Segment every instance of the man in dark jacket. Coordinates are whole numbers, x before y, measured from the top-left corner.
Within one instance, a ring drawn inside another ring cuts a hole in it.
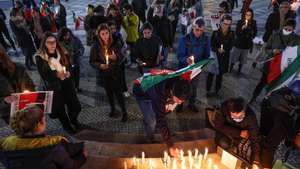
[[[290,4],[289,2],[285,0],[280,3],[280,10],[272,13],[268,16],[265,26],[265,32],[263,36],[263,38],[264,42],[268,42],[269,39],[272,34],[277,31],[281,29],[282,29],[284,24],[287,19],[294,19],[296,16],[294,12],[290,10]]]
[[[95,33],[99,25],[103,23],[107,23],[108,19],[104,15],[105,10],[103,6],[99,5],[98,6],[94,8],[93,13],[94,13],[92,17],[90,18],[89,22],[89,26],[93,33]]]
[[[146,136],[151,142],[154,139],[155,127],[159,129],[163,138],[169,149],[170,154],[173,156],[178,156],[177,152],[171,139],[171,134],[169,129],[167,123],[166,115],[174,110],[177,105],[182,103],[187,100],[189,96],[191,91],[191,87],[189,82],[179,78],[171,78],[173,79],[168,79],[157,84],[148,89],[149,90],[144,91],[139,83],[135,83],[133,87],[133,92],[140,109],[144,116],[144,124]]]
[[[60,2],[60,0],[54,0],[54,16],[56,24],[58,30],[63,27],[67,27],[66,18],[67,15],[65,7]]]
[[[208,36],[204,33],[204,26],[205,24],[203,19],[197,19],[193,24],[193,28],[192,32],[183,37],[180,38],[179,43],[177,50],[177,56],[179,63],[178,68],[180,69],[189,65],[189,62],[193,61],[197,63],[210,57],[210,40]],[[195,105],[197,94],[197,89],[199,82],[199,75],[193,79],[192,82],[192,95],[189,101],[189,108],[194,112],[198,112],[198,108]],[[177,108],[177,112],[182,110],[182,105]]]
[[[166,15],[165,9],[165,5],[158,1],[157,1],[154,6],[151,6],[148,12],[148,16],[147,17],[148,21],[152,24],[153,28],[153,33],[158,36],[159,36],[162,42],[162,46],[163,60],[162,66],[166,66],[167,62],[168,53],[170,48],[172,48],[173,44],[172,43],[173,38],[172,33],[172,26],[171,22],[167,16]]]
[[[161,57],[161,43],[160,38],[155,35],[152,34],[153,29],[152,25],[148,22],[147,22],[143,25],[142,30],[143,36],[139,38],[137,42],[136,43],[136,48],[134,51],[134,56],[137,60],[139,71],[141,74],[149,72],[147,70],[157,67],[160,63],[160,60],[164,58]]]
[[[258,164],[260,161],[260,141],[259,130],[255,113],[253,111],[249,106],[247,106],[244,99],[240,97],[236,98],[231,98],[221,104],[220,111],[216,112],[215,118],[213,121],[214,127],[218,133],[216,139],[219,145],[226,149],[230,148],[230,145],[237,146],[239,150],[241,149],[239,147],[242,142],[250,141],[250,145],[252,154],[252,160],[254,164]],[[243,151],[239,151],[238,154],[245,158],[247,158],[243,156],[247,156],[247,149],[246,152],[242,148]]]
[[[147,9],[147,5],[146,0],[133,0],[132,3],[131,2],[134,11],[138,16],[141,22],[142,20],[143,24],[146,20],[145,12]]]

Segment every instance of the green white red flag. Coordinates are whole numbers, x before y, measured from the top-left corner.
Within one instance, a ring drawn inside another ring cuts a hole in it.
[[[267,84],[266,89],[268,93],[269,93],[280,88],[287,86],[294,80],[299,78],[300,62],[300,46],[295,46],[293,47],[288,47],[282,52],[274,56],[272,60],[271,60],[269,64],[269,68],[267,78]]]
[[[134,83],[137,84],[141,85],[142,89],[145,91],[152,87],[153,86],[167,79],[173,78],[179,76],[180,76],[184,79],[189,81],[191,80],[201,72],[205,67],[213,62],[213,59],[207,59],[205,60],[204,60],[186,67],[175,71],[164,69],[154,69],[150,70],[150,72],[145,74],[141,77],[135,80]]]

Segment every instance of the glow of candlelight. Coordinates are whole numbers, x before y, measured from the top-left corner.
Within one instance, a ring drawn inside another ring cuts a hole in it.
[[[180,158],[183,159],[184,157],[184,152],[181,148],[180,153]]]
[[[106,64],[109,65],[109,58],[108,51],[109,50],[105,49],[105,54]]]
[[[31,91],[27,90],[24,90],[23,93],[29,93]]]
[[[145,152],[142,152],[142,164],[146,163],[145,162]]]
[[[196,159],[198,155],[199,151],[196,147],[194,157]]]
[[[168,154],[165,150],[164,152],[164,158],[163,159],[166,164],[168,157]]]
[[[128,162],[124,161],[124,169],[127,169],[127,163]]]
[[[195,63],[194,60],[194,56],[192,54],[191,58],[193,65]]]
[[[221,49],[224,50],[224,47],[222,43],[221,45]]]
[[[192,153],[189,149],[188,151],[188,155],[189,159],[192,159]]]
[[[204,156],[204,160],[206,160],[208,153],[208,148],[206,146]]]
[[[172,167],[172,169],[177,169],[177,162],[175,157],[173,160]]]
[[[208,169],[211,169],[212,165],[212,159],[210,157],[208,160]]]
[[[61,67],[63,68],[63,73],[66,73],[66,67],[65,66]]]
[[[197,169],[200,169],[202,165],[202,161],[203,155],[201,153],[198,158],[198,160]]]
[[[245,23],[245,25],[248,26],[248,20],[246,18]]]
[[[132,162],[133,160],[133,166],[136,166],[136,157],[133,157]]]
[[[189,169],[192,169],[194,165],[194,159],[192,157],[189,162]]]
[[[172,157],[168,156],[167,161],[167,166],[169,167],[171,163],[171,158]]]
[[[185,159],[183,158],[181,161],[181,169],[186,169]]]
[[[218,166],[216,165],[214,165],[214,169],[218,169]]]

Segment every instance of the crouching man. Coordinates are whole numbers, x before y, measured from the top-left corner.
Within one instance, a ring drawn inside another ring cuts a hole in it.
[[[159,129],[162,136],[169,150],[170,155],[174,157],[178,157],[178,153],[172,141],[171,137],[171,133],[168,127],[166,115],[173,111],[176,107],[176,106],[181,104],[188,99],[191,93],[191,85],[189,81],[184,80],[179,77],[175,78],[168,79],[157,84],[145,91],[141,88],[140,84],[134,84],[133,88],[133,92],[139,107],[144,117],[144,127],[147,139],[152,142],[154,139],[155,128],[157,127]]]

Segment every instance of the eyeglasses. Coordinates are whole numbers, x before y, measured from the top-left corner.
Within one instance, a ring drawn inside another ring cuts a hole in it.
[[[56,44],[56,41],[46,41],[46,45],[47,44],[51,45]]]
[[[225,23],[223,22],[224,25],[229,26],[232,24],[230,23]]]

